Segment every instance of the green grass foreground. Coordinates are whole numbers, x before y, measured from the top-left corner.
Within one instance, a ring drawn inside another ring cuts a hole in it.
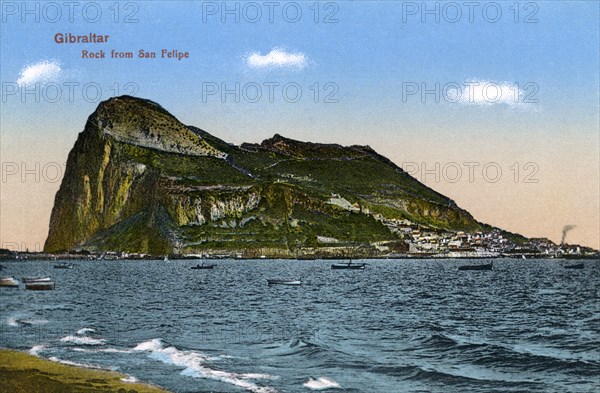
[[[131,393],[169,393],[165,390],[151,385],[141,383],[128,383],[121,380],[125,375],[117,372],[85,368],[66,365],[43,359],[17,351],[0,349],[0,392],[13,393],[76,393],[100,392]]]

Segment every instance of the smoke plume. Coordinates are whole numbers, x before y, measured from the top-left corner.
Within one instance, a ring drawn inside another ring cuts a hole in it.
[[[561,245],[564,244],[566,237],[567,233],[572,230],[577,226],[573,225],[565,225],[562,230],[562,234]]]

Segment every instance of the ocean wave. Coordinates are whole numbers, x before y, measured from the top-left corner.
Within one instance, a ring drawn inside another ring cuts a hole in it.
[[[50,321],[43,319],[35,319],[21,318],[14,316],[13,317],[7,318],[6,321],[7,325],[13,327],[15,327],[37,325],[47,324]]]
[[[9,326],[16,327],[20,326],[16,318],[8,318],[7,321],[7,323]]]
[[[115,348],[101,348],[96,350],[99,352],[108,353],[120,353],[125,354],[132,353],[132,350],[123,350]]]
[[[574,353],[570,351],[562,349],[528,344],[519,344],[517,345],[509,346],[508,349],[523,354],[554,359],[562,361],[577,362],[596,363],[600,362],[600,353],[582,352]]]
[[[73,311],[74,309],[71,305],[67,304],[51,304],[49,305],[45,305],[41,306],[41,309],[53,311],[54,310],[58,310]]]
[[[318,344],[303,340],[298,338],[294,338],[283,344],[270,346],[266,348],[274,356],[286,356],[301,355],[310,358],[312,358],[323,355],[327,350],[327,349]]]
[[[38,356],[40,352],[46,349],[46,347],[42,345],[35,345],[37,346],[33,346],[29,351],[29,354],[34,356]]]
[[[411,348],[411,350],[419,351],[424,349],[447,352],[458,351],[465,353],[471,351],[480,351],[491,345],[482,338],[471,337],[467,337],[456,335],[438,333],[436,334],[432,334],[423,338],[423,337],[418,340],[419,344],[415,347]]]
[[[126,377],[121,379],[122,382],[131,383],[135,383],[140,381],[135,377],[130,375],[129,375]]]
[[[449,385],[456,385],[468,383],[475,381],[490,383],[494,384],[500,382],[506,385],[510,385],[518,387],[522,387],[526,385],[536,385],[538,382],[520,378],[519,374],[497,372],[489,368],[470,365],[455,365],[451,366],[433,365],[420,365],[415,367],[415,372],[405,379],[413,380],[442,382]]]
[[[45,319],[22,319],[16,321],[24,325],[41,325],[49,323],[49,321]]]
[[[78,335],[84,335],[88,333],[95,333],[96,331],[95,329],[86,327],[81,329],[80,329],[75,333]]]
[[[77,347],[73,347],[69,349],[76,352],[97,353],[112,353],[129,354],[133,352],[133,350],[123,350],[115,348],[93,348],[93,349]]]
[[[139,344],[135,347],[132,349],[135,351],[157,351],[163,348],[162,341],[159,339],[154,339],[147,341]]]
[[[113,370],[113,371],[117,369],[116,367],[105,368],[97,365],[84,363],[80,363],[62,359],[60,359],[56,357],[50,357],[48,360],[59,363],[72,366],[92,369],[105,370]]]
[[[420,341],[424,346],[414,350],[453,351],[467,362],[477,365],[483,365],[492,367],[496,365],[509,365],[521,368],[531,368],[537,371],[561,369],[577,369],[579,363],[596,364],[600,363],[600,355],[595,351],[586,347],[584,350],[559,348],[530,343],[524,344],[519,344],[495,342],[480,336],[465,336],[446,334],[434,334]],[[532,358],[538,359],[533,362]]]
[[[312,390],[316,390],[335,389],[342,388],[339,384],[333,380],[326,377],[320,377],[316,379],[311,378],[302,385]]]
[[[404,380],[408,380],[423,381],[427,383],[433,382],[441,382],[448,385],[455,385],[468,383],[475,381],[491,383],[504,382],[510,384],[523,384],[534,383],[525,379],[520,379],[517,374],[509,374],[497,372],[490,368],[466,364],[447,365],[437,364],[411,364],[413,365],[393,366],[380,365],[369,368],[369,372],[390,376],[398,377]]]
[[[434,348],[445,348],[457,346],[459,345],[459,340],[448,336],[443,334],[433,334],[423,340],[422,339],[422,343]]]
[[[277,391],[273,388],[256,385],[256,384],[247,380],[252,379],[273,379],[277,377],[265,374],[237,373],[212,369],[203,364],[211,358],[198,352],[180,350],[172,346],[165,347],[160,339],[153,339],[139,344],[132,350],[137,351],[149,352],[151,358],[158,360],[166,364],[170,364],[185,368],[180,374],[186,376],[197,378],[208,378],[217,380],[240,387],[255,393],[273,393]]]
[[[79,336],[69,335],[60,339],[61,342],[65,342],[72,343],[78,345],[91,345],[89,346],[103,345],[107,342],[106,341],[105,339],[99,339],[83,336]]]
[[[369,372],[373,373],[382,374],[388,376],[394,376],[405,377],[414,375],[416,372],[421,371],[417,366],[406,366],[376,365],[378,366],[373,366],[369,368]]]

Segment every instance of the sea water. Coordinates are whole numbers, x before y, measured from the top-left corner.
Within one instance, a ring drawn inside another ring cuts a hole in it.
[[[74,261],[75,269],[53,270],[56,261],[4,262],[4,274],[20,277],[51,275],[56,283],[55,291],[29,291],[0,287],[0,346],[18,349],[58,362],[121,371],[128,381],[142,380],[154,383],[176,392],[297,392],[320,391],[363,392],[600,392],[600,262],[584,261],[584,270],[567,270],[565,260],[525,260],[497,259],[493,271],[457,271],[458,265],[482,261],[452,260],[368,260],[366,270],[330,270],[331,261],[251,260],[218,260],[213,270],[190,270],[195,261]],[[303,286],[267,286],[267,278],[303,279]]]

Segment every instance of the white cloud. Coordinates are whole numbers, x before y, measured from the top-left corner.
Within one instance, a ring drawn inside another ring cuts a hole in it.
[[[487,80],[468,80],[461,85],[455,84],[455,86],[447,85],[445,92],[447,101],[468,105],[487,106],[503,104],[511,106],[535,103],[537,89],[537,85],[533,84],[525,84],[522,86],[517,83],[502,82],[498,82]]]
[[[16,83],[21,84],[32,84],[38,82],[43,82],[55,80],[60,76],[62,71],[59,62],[44,60],[34,64],[28,65],[21,69],[20,76]]]
[[[252,68],[264,69],[287,68],[300,70],[306,67],[308,63],[307,57],[302,52],[292,53],[287,52],[283,49],[279,48],[273,48],[268,54],[262,55],[258,52],[253,52],[246,57],[246,62],[248,66]]]

